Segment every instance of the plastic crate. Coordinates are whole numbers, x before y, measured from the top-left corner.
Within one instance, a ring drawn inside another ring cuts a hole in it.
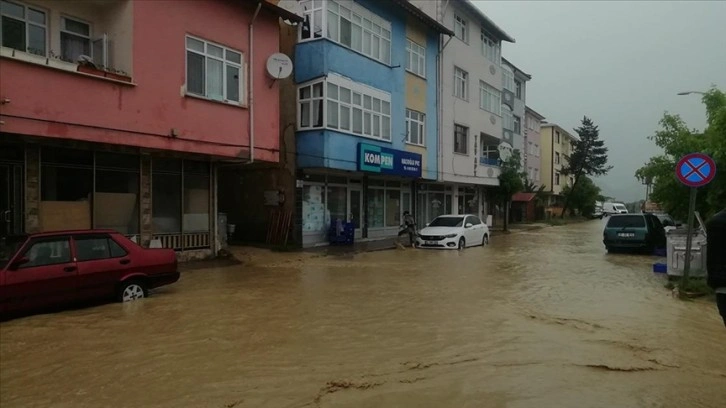
[[[654,263],[653,266],[653,272],[656,273],[667,273],[667,264],[661,263]]]

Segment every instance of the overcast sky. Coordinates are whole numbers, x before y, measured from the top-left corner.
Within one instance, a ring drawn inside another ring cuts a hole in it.
[[[646,189],[634,178],[634,172],[660,150],[645,137],[653,134],[664,111],[680,114],[690,127],[702,129],[706,122],[704,108],[698,95],[676,96],[679,91],[698,90],[705,91],[713,84],[726,91],[726,1],[571,1],[475,1],[478,7],[501,28],[517,40],[514,44],[504,43],[502,55],[534,78],[527,84],[526,104],[545,116],[547,121],[557,123],[569,131],[578,125],[585,114],[600,127],[600,136],[609,148],[609,161],[614,167],[610,174],[596,181],[606,194],[626,202],[644,199]]]

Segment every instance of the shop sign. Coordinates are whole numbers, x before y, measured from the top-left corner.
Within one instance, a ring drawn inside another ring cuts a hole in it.
[[[363,171],[389,175],[393,175],[419,178],[422,174],[422,157],[420,154],[383,147],[365,143],[359,143],[358,148],[358,170]]]

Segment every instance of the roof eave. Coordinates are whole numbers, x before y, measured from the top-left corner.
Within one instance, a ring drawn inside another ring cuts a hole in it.
[[[402,8],[410,14],[417,18],[424,24],[436,30],[441,34],[445,34],[450,36],[454,36],[454,32],[428,15],[417,7],[411,4],[409,0],[391,0],[396,3]]]
[[[533,79],[531,75],[526,73],[520,69],[514,64],[508,60],[504,57],[502,57],[502,61],[506,63],[513,68],[515,72],[514,73],[524,77],[528,80],[529,80]]]
[[[277,15],[285,20],[288,20],[292,22],[299,23],[303,22],[304,18],[275,4],[271,3],[267,0],[255,0],[258,5],[261,5],[262,8]]]
[[[516,40],[499,27],[469,0],[461,0],[462,5],[463,4],[482,19],[484,23],[484,29],[491,34],[497,36],[502,41],[506,41],[515,44]]]
[[[528,106],[525,106],[526,111],[528,111],[540,121],[545,119],[547,118],[540,114],[536,111]]]

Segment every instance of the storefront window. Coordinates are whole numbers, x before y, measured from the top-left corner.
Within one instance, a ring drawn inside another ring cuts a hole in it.
[[[338,219],[343,223],[347,222],[348,218],[347,209],[347,188],[339,186],[329,186],[327,189],[327,209],[330,216],[330,223],[336,223]]]
[[[41,152],[41,200],[39,214],[42,231],[73,229],[89,229],[92,225],[91,197],[93,189],[93,151],[67,149],[54,147],[52,148],[43,148]]]
[[[312,185],[306,184],[303,188],[303,212],[302,216],[303,228],[303,233],[312,233],[317,232],[324,234],[326,227],[325,191],[323,185]]]
[[[154,234],[166,234],[181,233],[182,193],[181,160],[154,158],[152,165],[152,208],[153,228]]]
[[[401,208],[401,195],[400,190],[387,190],[386,195],[386,227],[397,227],[401,224],[400,220]]]
[[[94,208],[94,224],[96,228],[104,228],[113,229],[123,234],[134,235],[139,233],[139,156],[100,152],[96,155],[96,166],[95,189],[93,204]]]
[[[384,227],[385,213],[385,189],[369,189],[368,194],[368,201],[367,205],[368,211],[368,228],[379,228]]]
[[[208,162],[188,161],[184,161],[184,202],[183,229],[185,233],[209,232],[210,210],[210,170]]]
[[[444,214],[446,209],[444,204],[445,198],[445,193],[431,192],[428,195],[428,199],[427,208],[428,206],[429,219],[432,220],[437,217]]]

